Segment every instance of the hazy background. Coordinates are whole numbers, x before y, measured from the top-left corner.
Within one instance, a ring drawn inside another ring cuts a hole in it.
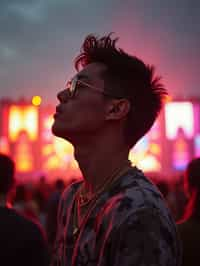
[[[0,0],[0,98],[7,97],[18,99],[23,96],[28,99],[37,94],[43,96],[43,103],[54,103],[56,99],[56,93],[63,85],[65,80],[71,77],[74,71],[73,64],[74,57],[79,53],[80,47],[85,36],[91,32],[99,35],[111,32],[115,32],[120,38],[119,45],[125,50],[140,57],[146,62],[157,66],[157,73],[163,76],[164,83],[173,97],[200,97],[200,0],[136,0],[54,0]]]

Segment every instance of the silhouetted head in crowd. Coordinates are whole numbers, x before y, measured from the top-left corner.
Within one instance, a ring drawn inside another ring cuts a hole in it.
[[[60,191],[61,192],[64,190],[65,184],[63,180],[64,179],[58,178],[55,182],[55,186],[56,190]]]
[[[16,186],[15,198],[14,201],[17,202],[23,202],[27,201],[28,197],[26,188],[24,184],[20,184]]]
[[[46,185],[46,176],[45,175],[41,175],[39,178],[39,185]]]
[[[6,197],[9,192],[12,188],[15,182],[14,176],[15,172],[15,165],[12,159],[8,156],[4,154],[0,153],[0,196],[2,197]]]
[[[190,217],[195,217],[199,219],[200,219],[200,158],[195,158],[189,163],[186,169],[184,179],[184,188],[189,200],[184,217],[187,219]]]
[[[188,165],[185,174],[184,183],[185,181],[185,187],[189,195],[190,195],[195,192],[200,192],[200,158],[194,158]]]
[[[110,135],[123,137],[126,144],[129,149],[151,128],[162,106],[162,100],[166,95],[166,91],[160,82],[160,77],[154,77],[154,67],[147,65],[140,59],[125,52],[116,45],[118,39],[113,39],[110,34],[101,38],[91,35],[87,36],[82,46],[81,52],[75,61],[75,66],[78,73],[67,83],[66,88],[58,93],[58,98],[60,102],[52,129],[53,133],[58,136],[68,140],[75,145],[83,139],[103,134],[105,135],[105,130]],[[109,133],[112,129],[112,134]]]

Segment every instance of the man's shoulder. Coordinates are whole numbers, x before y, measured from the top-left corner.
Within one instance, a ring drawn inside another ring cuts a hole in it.
[[[127,201],[131,202],[135,206],[139,205],[139,207],[142,207],[141,204],[146,205],[158,205],[160,201],[163,202],[163,199],[161,194],[155,185],[144,175],[142,171],[141,171],[135,167],[128,171],[125,175],[121,177],[111,190],[109,196],[115,195],[117,193],[121,194],[121,196],[122,202]]]
[[[80,186],[82,184],[83,180],[78,180],[76,181],[75,181],[66,186],[66,188],[65,188],[63,193],[62,194],[62,199],[66,199],[65,200],[73,196],[76,192]]]
[[[16,225],[17,227],[17,225],[26,226],[32,226],[33,222],[29,220],[22,215],[18,213],[15,209],[4,207],[6,208],[0,208],[1,220],[1,221],[3,220],[8,222],[9,223],[15,223]]]
[[[72,183],[67,186],[62,194],[59,204],[59,212],[60,214],[63,210],[68,208],[72,202],[75,195],[78,189],[82,183],[83,181],[81,180],[77,180],[79,181],[76,181]]]
[[[136,213],[141,214],[141,210],[143,210],[145,214],[147,209],[151,211],[149,212],[153,212],[167,220],[171,223],[172,219],[171,215],[166,203],[161,194],[157,188],[142,172],[136,168],[131,171],[127,172],[124,176],[121,177],[115,185],[110,191],[107,199],[106,204],[108,207],[117,217],[122,217],[122,220],[131,215],[135,215]],[[110,205],[112,205],[112,208],[109,208]]]

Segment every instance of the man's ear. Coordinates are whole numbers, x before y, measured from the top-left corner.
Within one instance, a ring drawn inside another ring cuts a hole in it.
[[[106,116],[106,120],[120,120],[126,117],[130,110],[131,106],[130,101],[127,99],[114,99],[108,103]]]

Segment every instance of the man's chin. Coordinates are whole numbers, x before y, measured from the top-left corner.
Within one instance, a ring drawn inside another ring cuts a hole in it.
[[[51,130],[54,136],[55,135],[57,137],[62,137],[63,138],[64,137],[63,134],[62,130],[58,129],[55,125],[54,123],[51,129]]]
[[[72,141],[73,137],[74,134],[72,132],[70,135],[70,132],[66,132],[66,129],[65,131],[55,126],[55,125],[54,123],[51,129],[53,135],[60,138],[64,139],[70,142]]]

